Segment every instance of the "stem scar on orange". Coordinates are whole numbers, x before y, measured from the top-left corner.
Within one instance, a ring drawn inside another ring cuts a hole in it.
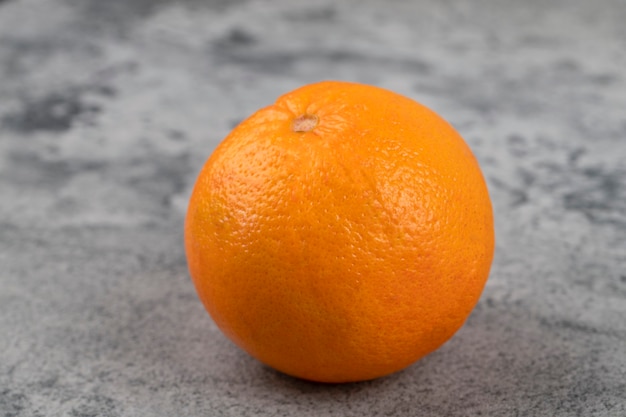
[[[493,214],[487,187],[475,157],[459,134],[436,113],[410,99],[382,88],[354,83],[328,81],[304,86],[279,98],[276,103],[258,111],[235,128],[212,153],[200,173],[190,199],[185,226],[185,245],[190,274],[201,300],[217,325],[233,342],[265,364],[292,376],[323,382],[345,382],[373,379],[402,369],[441,346],[463,325],[479,298],[488,276],[494,252]]]

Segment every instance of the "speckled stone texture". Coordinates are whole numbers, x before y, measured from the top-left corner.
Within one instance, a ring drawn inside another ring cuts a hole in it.
[[[624,0],[515,1],[511,0],[332,1],[156,0],[0,0],[0,417],[35,416],[626,416],[626,14]],[[497,249],[490,279],[480,302],[464,328],[442,348],[402,372],[375,381],[344,385],[320,385],[293,379],[266,368],[236,348],[218,330],[198,300],[187,272],[182,242],[185,207],[198,171],[214,147],[238,121],[296,86],[323,79],[340,79],[376,84],[409,96],[438,111],[463,134],[481,163],[490,188],[496,215]]]

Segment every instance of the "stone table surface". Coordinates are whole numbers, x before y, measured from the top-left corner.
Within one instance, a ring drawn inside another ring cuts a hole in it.
[[[157,0],[1,0],[0,13],[0,416],[626,416],[626,3],[622,0],[335,1]],[[296,86],[323,79],[340,79],[375,84],[409,96],[439,112],[464,135],[483,167],[495,208],[497,247],[489,282],[478,305],[464,327],[439,350],[401,372],[374,381],[341,385],[321,385],[294,379],[268,369],[238,349],[221,334],[199,302],[187,272],[182,240],[187,199],[200,167],[216,145],[238,121]]]

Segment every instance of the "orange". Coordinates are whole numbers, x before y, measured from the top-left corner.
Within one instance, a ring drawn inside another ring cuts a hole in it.
[[[276,103],[258,111],[235,128],[212,153],[200,173],[190,199],[185,227],[185,241],[189,270],[200,298],[217,325],[233,342],[265,364],[289,375],[320,382],[345,382],[373,379],[402,369],[444,344],[464,323],[480,296],[489,273],[494,249],[493,215],[488,191],[476,159],[460,135],[436,113],[404,96],[372,86],[343,82],[322,82],[305,86],[278,98]]]

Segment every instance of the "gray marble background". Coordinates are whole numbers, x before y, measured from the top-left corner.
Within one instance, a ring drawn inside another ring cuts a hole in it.
[[[0,416],[626,416],[626,3],[622,0],[524,1],[502,0],[339,1],[151,0],[1,0],[0,11]],[[187,200],[199,168],[215,146],[238,121],[296,86],[324,79],[341,79],[375,84],[408,95],[439,112],[462,133],[480,160],[490,188],[496,215],[497,249],[490,279],[480,302],[464,328],[442,348],[402,372],[375,381],[345,385],[320,385],[293,379],[270,370],[234,347],[217,329],[198,300],[186,270],[182,236]]]

